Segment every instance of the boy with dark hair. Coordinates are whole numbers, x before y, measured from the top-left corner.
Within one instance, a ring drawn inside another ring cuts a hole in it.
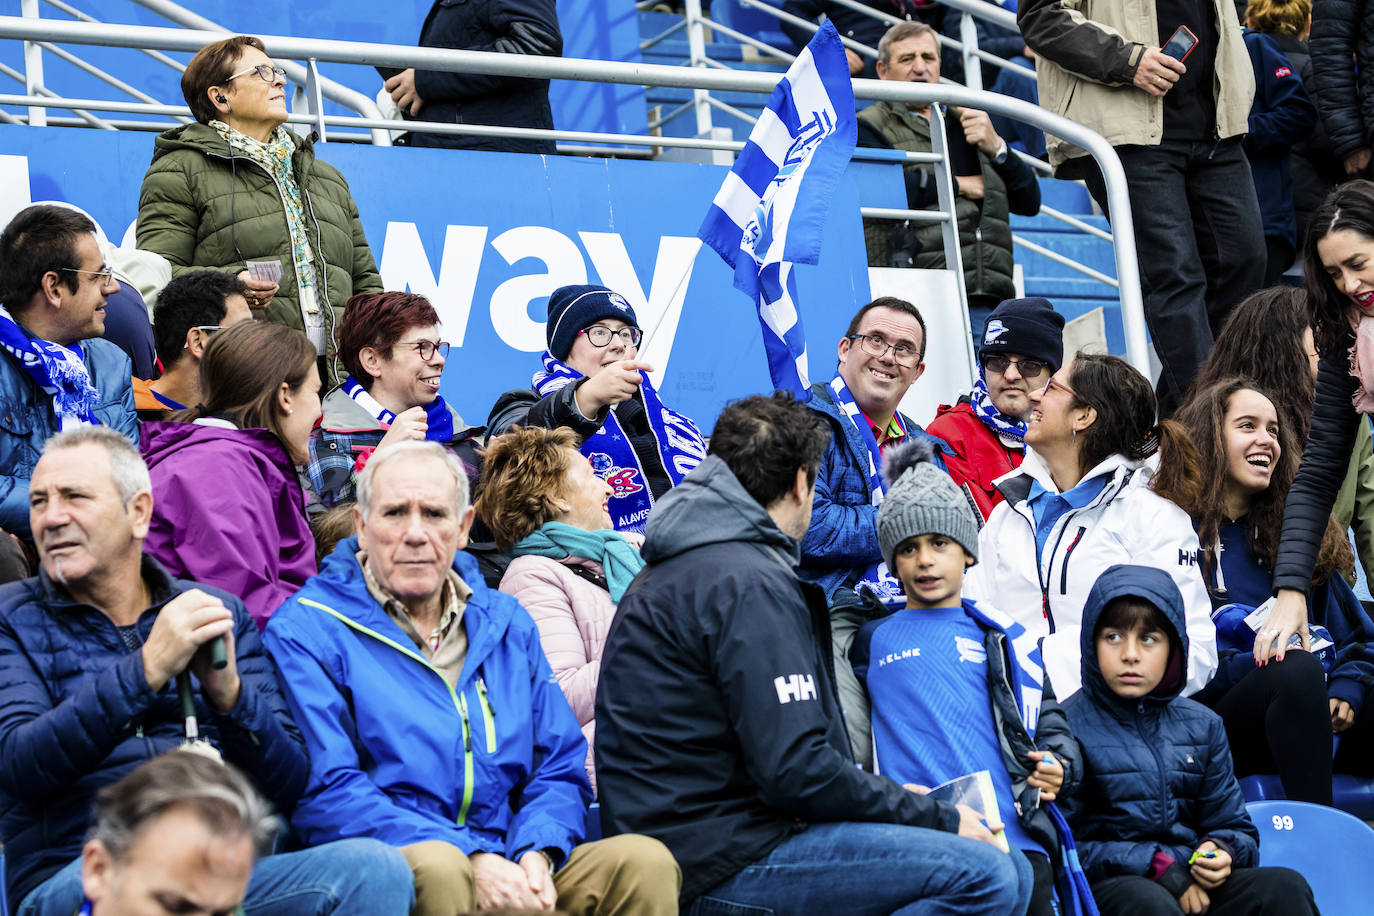
[[[154,341],[161,374],[155,380],[133,379],[135,407],[143,421],[165,419],[166,413],[193,406],[200,401],[200,361],[211,335],[217,331],[253,317],[246,298],[248,290],[244,282],[233,274],[212,270],[197,270],[184,273],[169,282],[160,293],[154,308]]]
[[[1054,877],[1049,851],[1061,848],[1053,816],[1040,804],[1075,790],[1081,770],[1079,749],[1042,670],[1039,650],[1032,635],[1001,612],[960,599],[964,572],[978,557],[978,518],[967,496],[934,461],[930,444],[917,440],[892,450],[885,465],[889,491],[877,515],[877,532],[885,562],[901,581],[905,595],[872,610],[884,615],[863,625],[850,651],[850,661],[871,702],[875,770],[899,783],[933,787],[982,770],[990,774],[998,809],[987,818],[993,832],[1003,830],[1014,859],[1028,858],[1035,882],[1028,913],[1039,916],[1053,915]]]
[[[1167,573],[1155,568],[1115,564],[1098,577],[1084,607],[1081,635],[1083,689],[1065,701],[1064,709],[1083,748],[1084,772],[1081,789],[1066,806],[1078,841],[1080,859],[1102,914],[1284,914],[1290,916],[1318,913],[1304,877],[1286,868],[1258,867],[1258,834],[1246,811],[1221,718],[1198,703],[1178,696],[1184,683],[1188,641],[1181,593]]]

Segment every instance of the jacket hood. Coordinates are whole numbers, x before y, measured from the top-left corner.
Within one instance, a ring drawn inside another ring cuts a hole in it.
[[[142,424],[140,436],[140,450],[150,469],[168,457],[185,448],[212,442],[229,443],[261,453],[264,458],[294,474],[293,464],[281,440],[271,431],[264,429],[235,429],[197,424],[192,422],[154,421]]]
[[[1107,685],[1101,673],[1097,660],[1094,634],[1100,617],[1107,604],[1116,598],[1129,597],[1142,598],[1160,610],[1171,628],[1169,657],[1164,678],[1149,696],[1166,701],[1178,696],[1186,683],[1186,663],[1189,648],[1183,599],[1178,587],[1168,573],[1156,568],[1132,565],[1118,564],[1110,567],[1097,578],[1085,602],[1080,630],[1083,687],[1099,701],[1110,704],[1122,701]]]
[[[176,150],[190,150],[205,154],[211,154],[227,158],[231,155],[228,144],[215,129],[206,124],[195,122],[164,131],[156,137],[152,161],[156,162],[160,157]],[[313,154],[313,143],[315,135],[303,138],[287,129],[295,145],[298,154],[303,150]]]
[[[799,544],[780,530],[766,511],[745,489],[722,459],[712,454],[658,502],[648,520],[642,554],[647,563],[656,563],[697,547],[718,543],[739,542],[757,543],[778,550],[794,567],[800,560]]]

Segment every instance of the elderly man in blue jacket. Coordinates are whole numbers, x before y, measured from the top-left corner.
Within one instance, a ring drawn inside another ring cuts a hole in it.
[[[307,783],[308,763],[301,737],[291,721],[253,622],[239,599],[223,591],[174,578],[141,549],[154,505],[148,472],[135,446],[111,428],[87,426],[59,434],[48,442],[28,484],[29,514],[41,562],[39,576],[0,587],[0,826],[8,872],[8,900],[18,916],[72,916],[82,904],[81,853],[96,793],[152,757],[181,747],[191,730],[177,694],[184,674],[205,748],[237,766],[283,813],[290,810]],[[406,863],[395,851],[371,840],[262,858],[254,869],[245,904],[247,916],[284,916],[337,914],[384,916],[405,912],[412,895]],[[209,643],[222,638],[227,664],[215,668]]]
[[[648,837],[628,836],[582,844],[591,792],[585,768],[586,742],[541,649],[538,629],[516,599],[486,588],[473,558],[462,552],[473,519],[466,474],[456,459],[435,443],[406,442],[375,453],[357,480],[356,535],[341,542],[315,577],[272,615],[265,638],[310,751],[310,786],[293,813],[293,825],[311,843],[366,835],[401,848],[414,873],[418,915],[460,913],[500,906],[634,916],[676,913],[680,872],[664,845]]]

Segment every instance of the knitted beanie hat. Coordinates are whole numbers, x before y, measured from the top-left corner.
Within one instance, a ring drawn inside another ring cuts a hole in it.
[[[895,553],[898,546],[907,539],[924,534],[942,534],[960,544],[976,562],[978,555],[978,522],[968,498],[955,482],[934,462],[934,446],[922,439],[914,439],[891,450],[884,465],[884,475],[889,482],[889,489],[877,513],[877,530],[881,551],[890,571],[895,575]]]
[[[987,317],[979,357],[992,353],[1012,353],[1049,362],[1052,373],[1060,368],[1063,361],[1063,341],[1064,317],[1055,311],[1048,300],[1037,297],[1005,300]]]
[[[638,325],[634,310],[623,296],[603,286],[589,285],[573,285],[558,288],[549,296],[546,338],[550,354],[559,360],[566,360],[578,333],[601,319],[612,318],[624,321],[633,326]]]

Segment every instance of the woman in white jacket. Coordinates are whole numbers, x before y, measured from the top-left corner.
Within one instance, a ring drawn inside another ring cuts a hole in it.
[[[980,536],[980,561],[965,578],[964,597],[986,602],[1010,615],[1030,631],[1046,635],[1042,647],[1045,670],[1061,700],[1080,689],[1080,626],[1083,605],[1094,582],[1110,566],[1122,563],[1155,566],[1171,574],[1184,597],[1190,646],[1185,694],[1192,694],[1210,679],[1218,664],[1211,607],[1198,562],[1199,545],[1188,514],[1150,489],[1151,456],[1161,451],[1161,461],[1196,464],[1196,453],[1183,430],[1168,420],[1155,424],[1156,401],[1149,382],[1125,361],[1113,356],[1081,353],[1030,397],[1034,405],[1025,436],[1027,451],[1022,467],[995,482],[1007,501],[995,508]]]

